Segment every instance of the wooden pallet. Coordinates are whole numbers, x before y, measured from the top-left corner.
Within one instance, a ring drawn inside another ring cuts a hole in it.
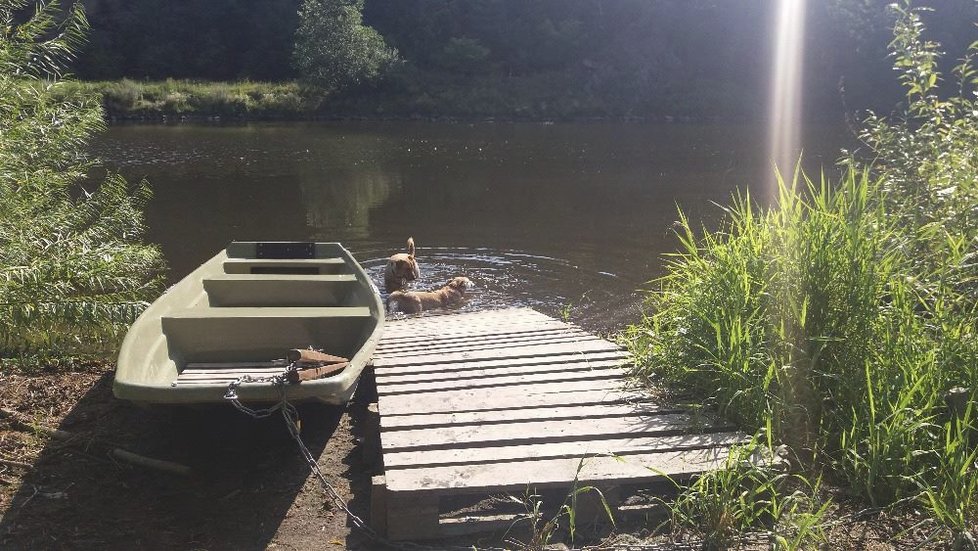
[[[377,381],[384,477],[375,480],[372,511],[374,525],[396,540],[435,538],[489,528],[499,524],[487,519],[445,518],[446,500],[464,495],[480,498],[498,494],[522,495],[527,489],[569,491],[575,483],[598,486],[613,507],[622,496],[620,489],[662,480],[664,476],[683,478],[709,470],[725,461],[730,447],[746,439],[723,425],[704,423],[688,412],[648,401],[642,393],[624,388],[629,355],[616,345],[530,309],[502,310],[415,318],[389,323],[373,360]]]

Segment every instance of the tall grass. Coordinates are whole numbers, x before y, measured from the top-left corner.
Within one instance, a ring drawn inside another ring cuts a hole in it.
[[[973,411],[978,392],[978,219],[978,162],[978,107],[966,92],[978,79],[965,61],[957,70],[962,77],[962,95],[948,100],[937,98],[936,46],[921,39],[920,15],[906,4],[898,7],[893,50],[908,93],[908,117],[895,122],[871,116],[862,137],[872,162],[852,156],[840,181],[812,180],[797,171],[789,182],[781,180],[775,206],[758,210],[747,197],[735,198],[720,232],[698,232],[687,218],[681,218],[680,251],[669,259],[669,272],[648,299],[646,318],[628,330],[627,339],[638,360],[636,375],[648,380],[659,379],[705,396],[717,409],[750,430],[769,429],[771,437],[787,444],[809,473],[826,472],[830,481],[875,506],[914,501],[931,511],[931,521],[960,535],[978,525],[978,441]],[[965,407],[948,407],[952,389],[963,389]]]
[[[821,522],[831,502],[818,505],[813,496],[817,494],[818,484],[812,484],[803,477],[782,472],[770,465],[757,465],[756,456],[762,450],[760,442],[753,442],[748,445],[732,448],[724,466],[695,479],[672,503],[664,503],[670,514],[667,521],[673,533],[690,533],[702,539],[704,549],[727,549],[735,546],[746,532],[765,532],[773,548],[782,551],[813,548],[826,540]]]
[[[973,447],[966,430],[950,431],[944,397],[952,387],[978,388],[978,317],[973,309],[962,309],[950,289],[934,288],[913,275],[917,263],[900,252],[908,229],[882,209],[882,183],[867,172],[851,172],[834,186],[823,180],[814,182],[797,173],[793,182],[781,184],[777,206],[758,212],[745,197],[728,209],[729,220],[723,231],[698,235],[684,217],[680,234],[683,249],[669,260],[669,273],[649,298],[647,318],[628,330],[629,343],[638,359],[636,374],[647,379],[659,378],[706,397],[717,409],[752,431],[770,427],[773,438],[788,444],[812,472],[827,468],[833,481],[877,506],[919,496],[922,488],[954,493],[953,502],[964,504],[953,522],[976,521]],[[949,499],[928,497],[923,503],[932,509]]]

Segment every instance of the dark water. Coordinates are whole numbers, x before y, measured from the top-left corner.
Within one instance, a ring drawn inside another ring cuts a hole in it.
[[[619,124],[446,124],[396,123],[257,124],[244,126],[113,126],[96,146],[96,153],[130,179],[148,178],[156,194],[147,212],[148,239],[161,244],[175,282],[231,240],[322,240],[343,242],[381,285],[386,256],[403,249],[407,236],[416,238],[423,277],[417,288],[436,288],[455,275],[466,274],[478,285],[463,308],[474,309],[523,304],[560,317],[563,313],[590,330],[614,330],[639,318],[643,286],[662,273],[662,253],[676,249],[671,228],[679,206],[694,220],[713,225],[722,214],[714,203],[725,203],[736,189],[750,188],[753,197],[765,198],[772,173],[763,128],[754,126]],[[805,144],[807,167],[831,166],[847,138],[840,128],[808,128]]]

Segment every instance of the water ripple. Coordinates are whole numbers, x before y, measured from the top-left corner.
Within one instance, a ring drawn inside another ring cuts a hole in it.
[[[464,302],[455,308],[461,312],[511,307],[529,307],[560,319],[566,319],[590,330],[605,334],[612,333],[639,319],[642,296],[632,285],[613,273],[582,269],[569,260],[517,250],[503,250],[480,248],[427,247],[417,255],[421,266],[421,278],[412,285],[412,290],[436,290],[456,276],[465,275],[475,283],[475,288],[469,291]],[[360,263],[381,291],[385,301],[387,294],[383,289],[383,277],[388,257],[381,250],[359,248]],[[391,317],[403,317],[398,312]]]

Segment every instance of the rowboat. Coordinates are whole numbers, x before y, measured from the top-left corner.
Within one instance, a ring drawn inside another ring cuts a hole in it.
[[[155,404],[190,404],[223,402],[230,386],[240,402],[270,403],[279,401],[284,391],[290,401],[315,400],[330,404],[343,404],[351,398],[360,375],[379,341],[385,312],[377,289],[350,253],[340,243],[234,242],[169,289],[140,315],[128,331],[120,351],[113,388],[116,397],[138,403]]]

